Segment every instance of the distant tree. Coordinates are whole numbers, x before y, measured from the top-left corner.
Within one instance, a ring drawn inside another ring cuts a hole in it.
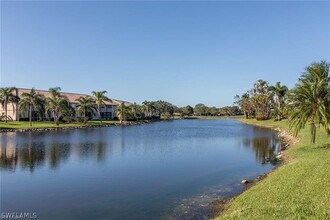
[[[0,88],[0,100],[1,104],[5,111],[5,115],[4,119],[6,124],[8,119],[7,112],[7,105],[10,103],[12,103],[14,109],[14,103],[17,103],[19,101],[19,97],[17,96],[13,93],[16,89],[15,87],[7,87],[3,88]]]
[[[98,115],[100,122],[102,123],[101,113],[101,109],[104,105],[105,107],[105,102],[109,100],[111,100],[106,96],[104,95],[108,92],[106,91],[93,91],[92,93],[94,97],[95,102],[97,107]]]
[[[129,105],[129,111],[128,115],[132,117],[135,120],[139,120],[137,119],[141,118],[142,114],[141,106],[140,106],[136,103],[132,103],[134,104]]]
[[[237,104],[241,109],[246,119],[247,119],[253,115],[253,104],[251,100],[250,95],[247,91],[246,93],[245,93],[241,96],[237,95],[234,97],[235,101],[234,104]]]
[[[282,87],[280,84],[280,82],[278,82],[274,85],[276,86],[271,86],[269,87],[269,91],[273,92],[275,94],[276,98],[276,118],[278,121],[282,119],[283,115],[283,112],[284,98],[288,90],[287,86],[283,85]]]
[[[208,107],[201,103],[197,104],[196,103],[194,110],[194,114],[201,116],[203,115],[207,115],[208,111]]]
[[[169,113],[169,112],[165,112],[161,114],[161,117],[166,120],[170,120],[173,116],[174,115]]]
[[[26,110],[26,108],[28,108],[29,114],[29,126],[32,126],[32,111],[36,110],[40,112],[41,112],[44,104],[44,96],[41,95],[35,92],[34,88],[33,87],[29,93],[22,93],[20,98],[19,105],[19,109],[21,112],[25,112]]]
[[[50,97],[47,97],[45,100],[45,108],[46,112],[51,112],[54,120],[54,122],[58,127],[59,125],[59,119],[61,115],[61,114],[69,104],[68,98],[67,97],[60,94],[60,87],[55,87],[57,88],[51,88],[49,89]]]
[[[317,125],[322,125],[329,133],[330,113],[330,88],[329,65],[326,61],[322,61],[317,63],[313,63],[307,67],[305,72],[301,76],[298,83],[290,95],[290,105],[291,109],[289,115],[289,127],[294,130],[296,136],[300,130],[305,127],[306,123],[310,123],[311,129],[311,143],[315,143],[316,135]]]
[[[154,104],[156,115],[157,113],[159,117],[166,117],[168,119],[172,117],[174,113],[174,112],[177,108],[177,107],[170,103],[162,100],[157,100],[159,101],[153,102],[153,106]]]
[[[92,114],[96,111],[95,102],[93,98],[89,96],[81,96],[76,100],[77,102],[77,113],[81,115],[83,115],[84,123],[88,122],[86,117],[88,113]]]
[[[236,106],[227,106],[219,108],[219,114],[222,115],[231,116],[238,115],[240,112],[238,107]]]
[[[210,107],[208,110],[208,114],[212,115],[210,116],[215,116],[219,114],[219,111],[216,107],[212,106],[214,107]]]
[[[269,89],[269,85],[267,81],[262,80],[258,80],[254,85],[253,90],[252,88],[251,95],[252,93],[251,101],[255,110],[256,118],[258,120],[265,120],[269,119],[272,105],[272,93],[270,93]]]
[[[142,110],[144,113],[145,117],[152,117],[152,116],[155,111],[155,107],[153,103],[148,101],[144,101],[142,104]]]
[[[190,105],[187,106],[179,108],[180,117],[183,118],[183,117],[192,115],[194,110]]]

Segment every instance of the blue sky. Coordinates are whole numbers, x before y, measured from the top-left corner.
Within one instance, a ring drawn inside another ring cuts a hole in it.
[[[141,103],[145,100],[165,100],[180,106],[202,103],[212,106],[232,105],[235,94],[241,94],[250,88],[257,79],[264,79],[273,84],[277,81],[292,87],[305,67],[311,63],[323,59],[330,61],[330,2],[184,2],[111,2],[67,1],[47,2],[1,1],[1,86],[11,86],[44,89],[57,86],[68,92],[89,93],[94,90],[107,90],[110,97]]]

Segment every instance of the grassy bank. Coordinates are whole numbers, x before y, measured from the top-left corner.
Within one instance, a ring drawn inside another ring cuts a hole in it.
[[[285,164],[269,174],[268,177],[240,195],[232,199],[228,204],[221,216],[217,218],[218,220],[225,219],[330,219],[330,156],[330,138],[323,129],[318,129],[317,136],[317,143],[313,145],[310,144],[309,128],[307,127],[299,134],[300,142],[291,147],[285,152],[285,156],[288,158]],[[243,122],[268,127],[278,127],[284,129],[288,129],[287,122],[283,121],[278,122],[270,121],[262,121],[239,119]]]
[[[39,128],[43,128],[70,127],[81,127],[92,126],[109,125],[113,125],[120,124],[118,120],[108,120],[106,121],[102,121],[102,123],[99,121],[88,121],[86,124],[77,122],[69,123],[61,123],[58,127],[54,122],[50,121],[46,121],[34,122],[33,123],[32,127],[29,126],[29,122],[25,121],[8,121],[7,123],[3,122],[0,122],[0,130],[8,130],[6,129],[13,130],[22,129]],[[137,121],[140,122],[150,122],[147,120],[140,120],[142,121]]]

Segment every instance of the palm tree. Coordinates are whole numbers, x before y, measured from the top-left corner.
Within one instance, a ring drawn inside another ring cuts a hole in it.
[[[77,112],[78,114],[82,114],[84,119],[84,123],[88,122],[87,121],[86,118],[86,114],[95,112],[96,110],[95,106],[95,102],[93,98],[89,96],[82,96],[76,100],[77,102]]]
[[[41,111],[42,107],[44,103],[44,97],[41,95],[35,92],[34,88],[33,87],[29,93],[22,93],[20,99],[19,104],[19,108],[21,112],[25,112],[26,108],[28,108],[29,114],[29,126],[32,126],[32,111],[35,110]]]
[[[62,113],[63,119],[65,122],[69,122],[70,123],[74,120],[75,114],[75,110],[70,104],[69,102],[68,105],[64,107],[64,109]]]
[[[51,88],[49,89],[50,97],[47,97],[45,101],[46,111],[46,112],[50,112],[53,114],[54,122],[58,127],[59,125],[59,120],[60,114],[66,109],[69,104],[67,97],[60,94],[60,87],[55,87],[57,88]]]
[[[92,93],[94,97],[95,102],[97,106],[98,114],[100,122],[102,123],[101,114],[101,110],[102,106],[105,106],[105,101],[107,101],[110,99],[104,95],[106,94],[104,93],[107,93],[107,91],[93,91]]]
[[[142,104],[142,108],[144,112],[145,116],[149,117],[153,117],[152,116],[155,110],[155,106],[154,106],[153,102],[145,101]]]
[[[127,106],[123,103],[120,103],[122,104],[118,106],[116,112],[118,118],[119,118],[121,124],[124,121],[126,121],[129,115],[129,107]]]
[[[248,119],[253,113],[253,104],[251,99],[250,96],[249,92],[247,92],[242,95],[242,96],[237,95],[233,98],[237,101],[234,102],[234,104],[237,104],[241,109],[246,119]]]
[[[5,111],[5,122],[6,124],[8,119],[7,114],[7,106],[10,102],[11,103],[13,104],[18,102],[19,100],[18,96],[14,95],[13,92],[17,89],[14,87],[7,87],[3,88],[0,88],[0,100],[1,104]],[[14,105],[13,106],[14,108]]]
[[[289,124],[290,128],[294,130],[296,136],[300,130],[309,122],[311,126],[311,143],[315,143],[317,125],[321,125],[327,130],[329,130],[330,116],[330,110],[329,99],[330,93],[329,86],[330,82],[329,71],[329,64],[324,61],[319,62],[311,64],[302,75],[299,79],[299,83],[298,83],[293,91],[291,99],[291,109],[289,117]]]
[[[141,109],[139,105],[135,103],[133,105],[132,103],[129,107],[129,115],[133,116],[131,117],[134,118],[136,121],[139,117],[140,119],[141,113]]]
[[[288,90],[287,86],[283,85],[282,87],[280,84],[280,82],[278,82],[274,85],[276,86],[270,86],[268,89],[273,92],[276,96],[277,110],[277,119],[278,121],[282,119],[282,105],[284,101],[284,97],[286,94]]]

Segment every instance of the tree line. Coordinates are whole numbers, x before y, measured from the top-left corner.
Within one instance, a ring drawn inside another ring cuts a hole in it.
[[[258,120],[267,120],[271,118],[278,120],[287,119],[290,128],[294,131],[295,135],[309,123],[311,130],[311,143],[315,143],[317,128],[321,126],[330,134],[330,88],[329,65],[326,61],[314,62],[306,68],[299,78],[297,83],[294,88],[290,89],[286,86],[278,82],[273,86],[270,86],[268,82],[263,80],[258,80],[250,90],[240,96],[238,95],[235,96],[235,102],[240,108],[246,118],[255,118]]]
[[[251,89],[241,95],[234,96],[234,105],[219,108],[215,107],[209,107],[201,103],[191,106],[178,107],[169,102],[161,100],[155,101],[145,101],[140,105],[136,103],[131,104],[121,103],[116,109],[116,115],[120,122],[129,120],[152,119],[171,119],[175,115],[184,118],[188,116],[231,116],[243,114],[247,118],[255,118],[258,120],[267,120],[273,118],[277,120],[287,119],[290,127],[296,135],[308,123],[311,128],[311,142],[315,144],[316,131],[319,126],[323,126],[330,135],[330,88],[329,65],[326,61],[322,61],[313,63],[307,67],[299,78],[297,83],[294,88],[290,89],[286,86],[278,82],[274,85],[270,85],[266,80],[258,80]],[[48,113],[52,115],[55,124],[59,125],[60,119],[69,122],[76,120],[86,123],[90,118],[91,114],[97,113],[98,118],[102,123],[101,108],[105,106],[105,102],[111,100],[105,95],[107,91],[93,91],[91,96],[82,96],[76,100],[76,108],[73,108],[70,104],[67,97],[61,94],[59,87],[49,89],[50,97],[45,97],[39,94],[33,89],[28,93],[24,93],[18,98],[14,93],[16,88],[12,87],[0,88],[0,102],[4,109],[5,114],[0,117],[7,123],[7,104],[13,103],[17,103],[21,112],[25,112],[28,108],[30,127],[32,124],[32,112]]]
[[[93,91],[91,96],[82,96],[75,100],[76,102],[76,108],[72,107],[67,97],[61,93],[60,87],[51,88],[48,90],[49,94],[49,97],[39,94],[33,87],[29,92],[22,93],[20,97],[15,95],[16,87],[7,87],[3,88],[0,88],[0,101],[5,113],[0,119],[6,122],[11,119],[7,115],[7,104],[18,104],[18,106],[20,113],[28,112],[28,118],[30,126],[32,126],[33,113],[37,113],[40,115],[45,115],[48,120],[53,120],[56,125],[59,125],[59,121],[70,122],[76,121],[85,123],[91,118],[91,114],[97,114],[98,118],[102,124],[101,109],[106,106],[106,101],[112,100],[106,96],[107,91]],[[208,116],[231,115],[235,115],[240,114],[240,109],[236,106],[228,106],[220,108],[213,107],[209,107],[203,104],[197,104],[194,108],[189,105],[184,107],[178,107],[169,102],[161,100],[156,101],[145,101],[140,105],[136,103],[131,104],[121,103],[116,109],[116,117],[121,122],[129,120],[158,119],[162,118],[166,120],[171,119],[176,115],[182,118],[189,116]]]
[[[79,120],[86,123],[88,119],[88,114],[97,112],[100,120],[101,120],[101,107],[105,105],[105,101],[111,100],[105,95],[106,91],[93,91],[92,94],[94,96],[82,96],[76,99],[76,108],[72,107],[67,97],[59,92],[61,91],[60,87],[50,88],[48,91],[50,95],[46,98],[44,95],[40,94],[33,88],[28,92],[22,93],[20,97],[16,96],[15,93],[16,87],[6,87],[4,88],[0,88],[0,101],[3,108],[4,108],[5,114],[2,116],[4,121],[7,123],[8,119],[10,119],[7,115],[7,105],[11,103],[12,104],[18,104],[19,111],[24,114],[28,110],[29,125],[32,126],[32,113],[36,112],[41,115],[44,115],[50,119],[49,115],[50,115],[55,124],[59,125],[60,118],[66,121],[72,122],[76,114],[80,116]]]

